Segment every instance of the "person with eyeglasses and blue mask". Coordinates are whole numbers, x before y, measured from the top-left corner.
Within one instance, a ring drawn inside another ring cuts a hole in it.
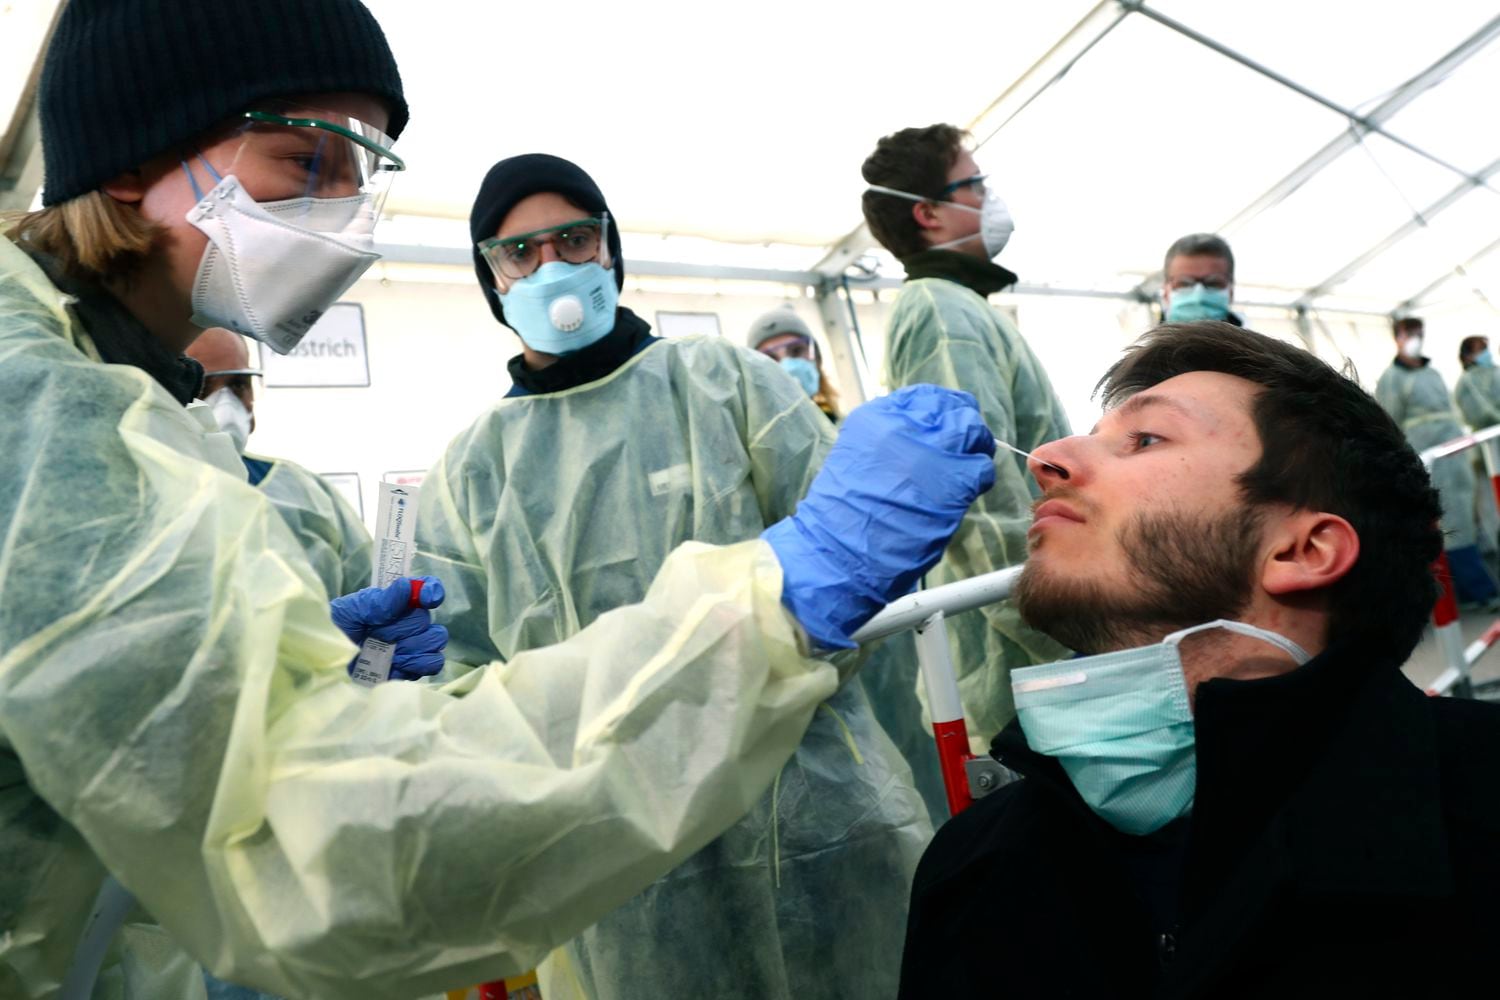
[[[1235,262],[1231,248],[1223,238],[1211,233],[1193,233],[1178,239],[1167,249],[1163,268],[1162,309],[1165,322],[1222,321],[1241,327],[1244,321],[1232,311]]]
[[[772,359],[719,337],[656,338],[647,323],[619,301],[626,272],[618,222],[597,183],[578,165],[553,155],[529,154],[501,160],[488,172],[469,216],[476,278],[496,320],[516,332],[522,351],[509,361],[510,389],[451,443],[424,480],[415,570],[443,578],[447,595],[440,621],[450,630],[450,656],[461,663],[523,662],[530,651],[571,638],[616,608],[644,599],[669,553],[685,542],[732,544],[752,539],[799,508],[834,439],[834,427]],[[860,684],[846,684],[822,703],[784,770],[728,831],[558,950],[539,970],[543,995],[552,998],[719,997],[803,998],[889,996],[894,988],[910,873],[932,829],[908,768],[876,721]],[[640,780],[674,787],[681,775],[657,761],[642,765]]]
[[[247,468],[210,409],[197,400],[205,371],[183,352],[207,328],[225,326],[285,354],[375,260],[382,196],[404,163],[392,147],[409,119],[395,59],[373,15],[356,0],[73,0],[60,8],[37,90],[45,171],[43,208],[5,220],[0,230],[0,997],[201,1000],[207,966],[220,980],[289,998],[405,1000],[521,973],[546,953],[679,865],[758,805],[776,785],[788,823],[773,833],[786,864],[778,872],[788,896],[803,889],[808,816],[848,820],[849,854],[904,800],[856,709],[839,717],[849,727],[843,760],[865,756],[864,795],[808,799],[833,779],[785,766],[855,666],[821,654],[854,645],[848,636],[934,564],[971,500],[991,481],[994,443],[971,400],[933,386],[890,395],[852,413],[796,511],[734,544],[681,546],[662,561],[646,592],[557,645],[474,669],[450,684],[356,684],[349,664],[367,637],[393,645],[392,678],[428,677],[444,666],[446,634],[430,610],[443,602],[442,581],[406,577],[332,600],[269,498],[247,482]],[[664,507],[642,519],[710,517],[715,495],[691,511],[674,468],[655,478]],[[768,360],[755,356],[817,428],[828,424]],[[755,507],[760,495],[727,491],[724,506]],[[859,923],[863,892],[847,891],[850,925]],[[818,723],[819,741],[845,740],[845,729]],[[700,916],[738,925],[744,914],[713,909]],[[817,932],[787,936],[813,950],[826,942]],[[599,483],[629,446],[600,458]],[[579,495],[580,520],[595,518],[591,495]],[[532,573],[526,552],[512,554],[517,575]]]
[[[752,325],[747,340],[748,347],[777,362],[787,374],[793,378],[832,422],[838,423],[837,394],[823,370],[822,353],[809,327],[789,304],[771,310],[758,317]]]
[[[905,268],[906,278],[888,320],[884,381],[894,387],[930,382],[973,394],[996,437],[1026,452],[1071,433],[1067,415],[1035,353],[1010,317],[989,304],[988,297],[1014,284],[1017,275],[995,261],[1007,245],[1014,226],[1010,212],[968,148],[969,136],[953,125],[908,128],[881,138],[861,169],[868,186],[862,197],[862,211],[873,235]],[[1024,624],[1009,601],[950,618],[947,625],[970,741],[976,753],[1014,717],[1008,678],[1010,669],[1056,658],[1065,652],[1055,641]],[[1010,454],[996,456],[997,487],[971,508],[963,527],[927,583],[937,585],[999,570],[1023,562],[1035,486],[1023,459]]]

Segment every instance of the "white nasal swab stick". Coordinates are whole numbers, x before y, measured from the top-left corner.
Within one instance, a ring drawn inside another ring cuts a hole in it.
[[[1047,468],[1052,470],[1065,480],[1069,478],[1069,474],[1066,469],[1052,463],[1047,462],[1043,460],[1035,459]],[[996,439],[997,444],[1017,454],[1030,459],[1036,458],[1033,454],[1022,450],[1008,443]]]

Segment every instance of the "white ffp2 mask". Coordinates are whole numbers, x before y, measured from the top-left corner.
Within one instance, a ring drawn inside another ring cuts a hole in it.
[[[193,323],[203,327],[225,327],[265,343],[281,355],[290,352],[317,320],[381,255],[373,252],[373,209],[368,195],[337,199],[303,198],[257,203],[243,188],[234,175],[227,176],[195,205],[186,218],[209,238],[192,291]]]
[[[932,202],[958,208],[981,216],[979,233],[934,245],[929,249],[948,249],[972,241],[976,235],[981,238],[987,254],[992,259],[1000,254],[1008,242],[1015,228],[1014,221],[1005,202],[992,191],[987,190],[981,207],[977,208],[955,201],[926,198],[897,189],[871,184],[869,190],[921,203]]]
[[[248,437],[251,431],[251,414],[231,389],[223,387],[208,395],[204,400],[211,408],[219,429],[228,435],[239,453],[243,454],[248,442]]]

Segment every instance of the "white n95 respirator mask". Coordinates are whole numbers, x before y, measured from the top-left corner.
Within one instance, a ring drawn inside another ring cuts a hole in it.
[[[193,323],[202,327],[225,327],[268,345],[280,355],[291,352],[318,318],[381,256],[373,251],[374,199],[364,194],[341,198],[301,198],[257,203],[243,188],[236,177],[229,174],[188,212],[186,219],[209,238],[192,290]]]
[[[1014,221],[1006,203],[992,191],[987,191],[980,208],[950,200],[927,198],[897,189],[871,184],[869,190],[920,203],[932,203],[946,205],[967,212],[980,215],[980,233],[933,245],[929,249],[950,249],[980,239],[989,258],[993,259],[1003,251],[1015,229]]]
[[[204,400],[211,408],[219,429],[227,434],[238,452],[242,454],[245,450],[251,430],[252,421],[250,412],[230,388],[223,387],[208,395]]]

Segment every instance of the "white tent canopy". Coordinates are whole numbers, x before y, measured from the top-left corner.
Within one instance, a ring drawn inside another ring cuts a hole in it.
[[[1091,385],[1121,347],[1151,325],[1163,252],[1181,234],[1217,230],[1235,246],[1238,306],[1256,329],[1304,344],[1335,364],[1351,358],[1368,386],[1391,357],[1388,316],[1417,311],[1428,320],[1429,350],[1451,385],[1460,337],[1496,328],[1500,280],[1500,121],[1487,106],[1500,85],[1500,11],[1477,0],[1432,0],[1420,5],[1371,4],[1365,0],[1008,0],[925,6],[879,0],[859,5],[767,0],[737,9],[669,0],[544,4],[369,0],[399,59],[414,118],[397,147],[410,167],[396,182],[377,238],[387,256],[349,296],[364,305],[371,331],[371,390],[270,390],[257,442],[321,471],[360,468],[369,484],[382,469],[417,469],[496,392],[508,349],[473,286],[466,215],[484,172],[502,157],[540,150],[574,159],[598,179],[625,234],[626,303],[648,317],[667,311],[713,312],[723,333],[739,338],[758,311],[787,300],[822,328],[846,404],[879,391],[885,317],[902,267],[873,245],[860,220],[861,164],[882,134],[945,120],[972,130],[978,161],[1016,217],[1017,232],[999,261],[1021,275],[1020,287],[994,301],[1014,310],[1078,428],[1092,423]],[[59,0],[0,3],[0,109],[0,209],[28,206],[41,185],[33,90],[43,42]],[[382,431],[365,443],[295,435],[332,402]],[[395,397],[431,399],[436,413],[421,434],[386,418]],[[422,362],[440,349],[469,363],[432,374]]]
[[[1032,286],[1119,293],[1150,284],[1164,247],[1186,231],[1218,231],[1235,243],[1244,299],[1386,313],[1474,295],[1496,280],[1500,197],[1488,181],[1500,167],[1500,127],[1485,105],[1500,83],[1500,20],[1491,4],[1462,0],[1377,8],[1360,0],[1210,0],[997,2],[927,10],[885,0],[856,6],[771,0],[727,14],[691,2],[574,3],[562,17],[554,5],[369,0],[399,58],[415,117],[399,148],[412,167],[393,190],[384,242],[396,247],[465,248],[468,203],[488,165],[505,156],[539,149],[572,158],[596,175],[630,236],[627,259],[704,267],[834,274],[871,243],[856,230],[849,255],[827,255],[859,223],[860,164],[878,136],[908,125],[950,120],[974,129],[980,160],[1019,221],[1006,261]],[[23,46],[36,50],[56,0],[24,0],[0,8],[8,76],[0,80],[18,113],[2,140],[11,184],[37,184],[35,175],[17,178],[18,134],[30,101]],[[452,259],[415,251],[415,260]],[[888,276],[900,269],[876,256]]]
[[[1191,0],[971,4],[930,19],[909,4],[825,5],[767,2],[718,21],[700,3],[570,5],[566,32],[552,7],[521,4],[468,13],[434,44],[434,5],[373,0],[403,67],[415,119],[400,148],[413,167],[392,194],[392,214],[463,219],[482,173],[498,158],[537,149],[573,158],[600,179],[637,255],[652,260],[810,271],[859,220],[860,164],[879,136],[904,126],[945,120],[970,125],[981,144],[976,154],[1019,220],[1006,260],[1031,285],[1118,292],[1131,290],[1157,270],[1164,247],[1187,231],[1219,231],[1235,244],[1246,299],[1385,312],[1473,292],[1453,270],[1481,254],[1500,234],[1500,198],[1487,182],[1500,163],[1500,130],[1481,109],[1500,81],[1500,20],[1492,5],[1458,0],[1380,10],[1355,0],[1227,2]],[[1285,79],[1278,82],[1204,43],[1213,41]],[[753,247],[750,251],[667,238],[684,237]],[[466,234],[453,225],[453,247],[466,244]],[[387,239],[411,231],[397,222]]]

